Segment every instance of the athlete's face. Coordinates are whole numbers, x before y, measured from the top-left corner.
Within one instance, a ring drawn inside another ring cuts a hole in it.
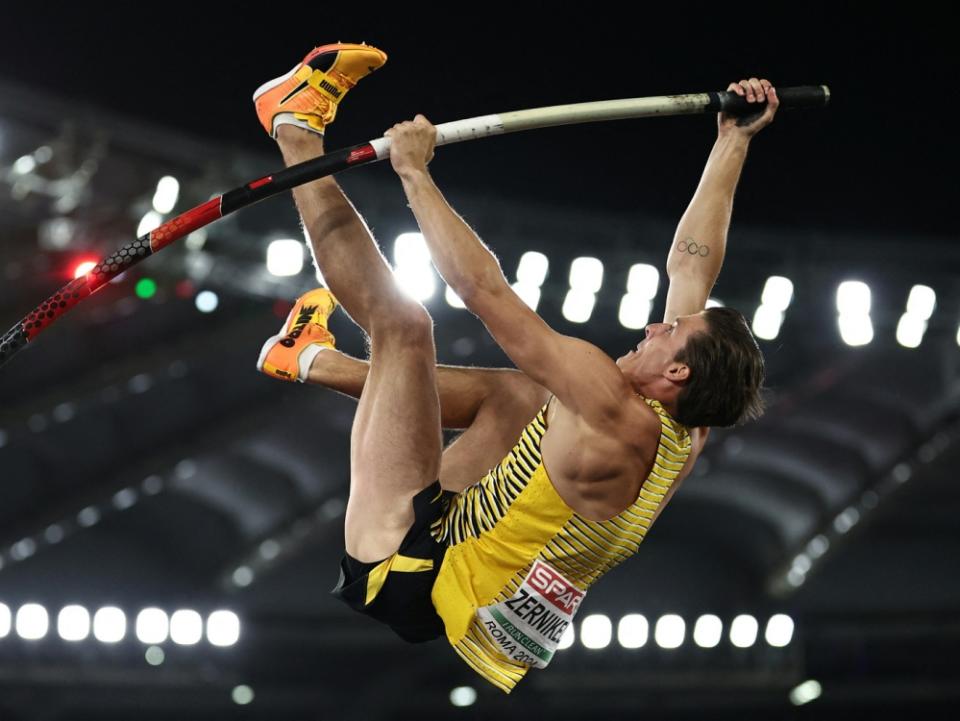
[[[672,365],[677,354],[685,345],[690,336],[698,332],[705,332],[709,329],[702,310],[699,314],[678,317],[672,324],[662,323],[654,323],[646,326],[644,339],[639,342],[635,348],[619,358],[616,363],[624,373],[639,380],[643,380],[648,377],[662,375],[665,370]]]

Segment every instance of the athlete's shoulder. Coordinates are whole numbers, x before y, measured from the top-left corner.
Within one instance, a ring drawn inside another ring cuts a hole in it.
[[[633,394],[624,400],[624,411],[620,427],[621,435],[632,445],[645,449],[655,449],[661,436],[663,424],[663,418],[656,408],[657,402],[637,394]]]
[[[693,447],[699,451],[705,446],[711,430],[710,426],[703,426],[701,427],[695,427],[690,429],[690,433]]]

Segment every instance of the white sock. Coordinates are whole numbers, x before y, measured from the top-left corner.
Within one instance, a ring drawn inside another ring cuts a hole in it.
[[[286,124],[291,125],[310,131],[323,137],[323,133],[310,125],[307,121],[296,118],[293,113],[280,113],[273,117],[273,137],[277,138],[277,130],[278,126]]]
[[[322,351],[329,350],[329,347],[318,344],[311,344],[299,354],[299,364],[297,381],[304,383],[309,379],[309,371],[316,356]]]

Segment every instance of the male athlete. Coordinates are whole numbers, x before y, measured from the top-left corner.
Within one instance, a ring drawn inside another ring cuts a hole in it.
[[[748,120],[719,115],[718,137],[692,201],[679,224],[666,266],[670,281],[664,322],[650,324],[638,346],[615,361],[590,343],[555,332],[512,291],[495,257],[445,201],[428,173],[436,130],[422,115],[389,129],[391,160],[440,274],[484,325],[515,364],[517,371],[437,366],[430,315],[401,291],[365,224],[331,177],[293,189],[315,260],[329,286],[301,297],[280,334],[266,341],[257,363],[260,371],[282,379],[315,383],[360,398],[352,430],[350,495],[345,517],[345,556],[335,594],[353,608],[388,625],[405,640],[424,641],[444,635],[465,663],[508,693],[530,668],[545,668],[589,587],[607,571],[633,554],[700,454],[711,426],[728,426],[760,416],[764,359],[741,313],[727,308],[703,308],[721,267],[734,192],[752,136],[773,120],[779,101],[769,81],[750,77],[727,88],[761,105]],[[363,77],[384,64],[387,55],[368,45],[335,44],[314,49],[288,74],[262,85],[253,96],[259,118],[290,166],[323,154],[323,129],[333,120],[339,100]],[[337,351],[325,323],[338,302],[370,338],[370,361],[352,359]],[[445,451],[440,428],[466,429]]]

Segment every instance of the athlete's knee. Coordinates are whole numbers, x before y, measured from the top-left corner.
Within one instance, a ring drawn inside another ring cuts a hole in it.
[[[412,343],[420,342],[432,339],[433,329],[433,321],[427,310],[419,303],[409,298],[402,298],[395,303],[391,304],[385,313],[381,313],[371,319],[371,324],[370,332],[372,336],[400,335]]]

